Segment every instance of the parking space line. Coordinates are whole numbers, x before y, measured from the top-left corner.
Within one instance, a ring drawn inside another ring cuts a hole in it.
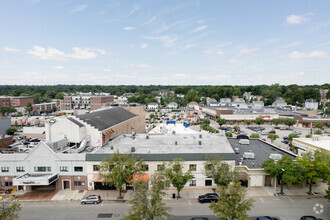
[[[188,200],[189,205],[191,205],[190,200]]]
[[[258,199],[263,203],[264,203],[264,200],[261,198]]]

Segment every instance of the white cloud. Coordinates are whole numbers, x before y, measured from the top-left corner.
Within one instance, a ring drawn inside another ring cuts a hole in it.
[[[299,24],[308,22],[311,18],[301,15],[291,15],[287,16],[286,20],[288,24]]]
[[[155,16],[145,22],[140,25],[147,25],[152,23],[158,18]]]
[[[53,66],[52,68],[56,70],[60,70],[65,68],[62,66]]]
[[[111,69],[107,68],[102,70],[104,71],[102,72],[111,72]]]
[[[312,58],[316,58],[321,59],[326,58],[330,58],[330,54],[327,53],[322,51],[313,51],[309,53],[303,53],[296,51],[295,51],[291,53],[290,52],[289,57],[295,59]]]
[[[33,50],[29,50],[27,53],[39,58],[43,60],[58,60],[79,59],[83,59],[83,60],[87,59],[91,59],[96,58],[99,54],[103,56],[106,52],[104,50],[95,48],[84,48],[74,47],[72,48],[72,52],[66,53],[59,50],[51,47],[45,48],[39,46],[35,46],[34,45]]]
[[[72,14],[82,11],[86,9],[88,5],[80,5],[78,6],[71,11],[71,15]]]
[[[197,32],[205,29],[209,26],[205,25],[203,26],[197,27],[197,28],[192,31],[193,32]]]
[[[298,41],[291,43],[284,46],[282,47],[287,48],[293,47],[299,45],[303,43],[302,41]]]
[[[143,43],[140,47],[140,48],[144,49],[148,47],[148,44],[147,43]]]
[[[258,48],[243,48],[239,50],[240,54],[249,54],[257,52],[261,49]]]
[[[9,47],[5,47],[4,50],[4,51],[9,52],[19,52],[20,50],[13,48]]]
[[[221,49],[211,50],[204,50],[203,53],[208,54],[225,55],[224,54],[224,50],[220,48]]]
[[[128,31],[134,30],[136,28],[134,27],[126,26],[128,27],[124,27],[123,30]]]
[[[164,35],[163,36],[159,36],[157,37],[153,36],[149,36],[145,37],[145,39],[156,40],[163,42],[164,46],[166,47],[170,47],[174,45],[179,39],[176,35],[172,36]]]
[[[237,60],[235,59],[231,59],[233,60],[229,60],[228,63],[234,64],[232,63],[237,63]]]
[[[137,64],[139,65],[131,64],[127,64],[129,65],[124,65],[123,68],[130,68],[128,69],[137,68],[149,68],[152,66],[148,64]]]

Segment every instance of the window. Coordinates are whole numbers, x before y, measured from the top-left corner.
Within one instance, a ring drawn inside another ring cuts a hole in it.
[[[51,172],[51,167],[34,167],[34,171],[37,172]]]
[[[1,186],[3,187],[8,186],[12,186],[12,182],[1,182]]]
[[[99,171],[100,169],[98,165],[93,165],[93,171]]]
[[[23,167],[16,167],[16,171],[19,172],[25,172],[25,168]]]
[[[142,171],[148,171],[149,170],[149,166],[147,165],[143,165],[142,169],[144,170]]]
[[[205,186],[212,186],[212,180],[205,180]]]
[[[83,172],[83,167],[74,167],[74,171],[77,172]]]
[[[85,181],[74,181],[74,186],[84,186],[85,185]]]
[[[190,164],[189,167],[190,171],[196,171],[197,169],[197,165],[195,164]]]
[[[189,186],[196,186],[196,180],[189,180]]]
[[[165,168],[163,164],[158,164],[157,166],[157,170],[160,171],[164,170],[164,168]]]
[[[1,167],[1,172],[9,172],[9,167]]]
[[[68,166],[60,166],[60,172],[68,172]]]

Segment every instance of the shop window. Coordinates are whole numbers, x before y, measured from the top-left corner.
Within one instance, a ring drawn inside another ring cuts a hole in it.
[[[68,166],[60,166],[60,172],[68,172]]]
[[[85,185],[85,181],[74,181],[74,186],[84,186]]]
[[[34,171],[37,172],[51,172],[51,167],[34,167]]]
[[[1,172],[9,172],[9,167],[1,167]]]
[[[196,186],[196,180],[189,180],[189,186]]]
[[[93,165],[93,171],[99,171],[100,170],[99,165]]]
[[[205,186],[212,186],[212,180],[205,180]]]
[[[19,172],[25,172],[25,168],[23,167],[16,167],[16,171]]]

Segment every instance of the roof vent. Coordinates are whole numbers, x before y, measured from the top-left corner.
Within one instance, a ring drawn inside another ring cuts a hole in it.
[[[146,135],[146,139],[149,139],[149,135]]]
[[[254,159],[255,158],[255,154],[252,152],[244,152],[243,157],[246,159]]]
[[[202,141],[198,141],[198,144],[201,145],[202,145]]]
[[[109,148],[112,150],[115,148],[112,146]]]
[[[172,131],[172,134],[175,135],[176,133],[176,131]]]
[[[178,145],[178,142],[176,141],[173,143],[176,145]]]
[[[282,155],[280,154],[276,154],[272,153],[274,154],[270,154],[269,158],[274,160],[278,160],[282,159]]]
[[[201,135],[200,133],[199,138],[202,138],[202,134]]]
[[[135,147],[131,147],[131,152],[135,152]]]

